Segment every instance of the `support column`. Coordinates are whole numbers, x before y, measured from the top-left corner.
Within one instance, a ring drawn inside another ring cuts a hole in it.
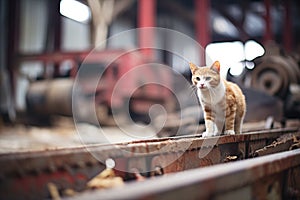
[[[283,41],[285,50],[288,52],[292,51],[293,36],[292,29],[292,24],[291,11],[290,6],[291,2],[290,0],[286,0],[283,2],[284,4],[285,11],[284,9],[285,15],[283,31]]]
[[[270,14],[271,6],[271,0],[264,0],[265,8],[265,27],[264,40],[264,44],[269,43],[267,42],[273,40],[272,30],[271,23],[271,12]]]
[[[18,59],[17,55],[19,51],[20,26],[20,0],[10,0],[12,1],[8,1],[8,21],[9,19],[7,30],[1,30],[3,31],[7,31],[7,37],[9,42],[7,44],[7,69],[8,69],[11,88],[11,93],[13,101],[13,106],[15,109],[16,101],[16,87],[18,68]]]
[[[211,39],[210,24],[210,0],[194,0],[196,12],[195,17],[196,41],[197,40],[203,49],[200,50],[200,65],[202,66],[206,64],[205,57],[205,49],[206,47],[209,43]]]
[[[139,0],[138,3],[138,20],[137,18],[138,28],[140,28],[155,27],[156,17],[156,0]],[[141,52],[146,56],[152,58],[154,57],[154,53],[152,49],[149,49],[149,47],[153,46],[154,41],[155,43],[155,38],[154,31],[151,29],[141,29],[138,34],[139,41],[139,47],[141,48]]]

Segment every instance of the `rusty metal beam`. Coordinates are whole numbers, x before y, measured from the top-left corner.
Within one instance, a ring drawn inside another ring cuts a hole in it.
[[[67,60],[74,60],[80,62],[81,62],[86,59],[86,57],[93,60],[100,61],[107,60],[103,58],[109,58],[107,59],[110,63],[111,62],[111,58],[118,57],[121,55],[119,54],[125,54],[125,50],[113,50],[99,51],[95,51],[91,52],[90,50],[86,51],[77,51],[63,52],[55,51],[50,53],[38,54],[31,53],[23,54],[19,54],[18,57],[18,61],[20,62],[27,61],[31,61],[52,62],[61,62]]]
[[[80,191],[85,188],[85,183],[94,176],[105,168],[104,161],[109,158],[113,159],[116,164],[115,170],[118,175],[124,178],[129,176],[131,169],[137,169],[147,176],[152,176],[152,174],[159,170],[166,174],[223,163],[230,161],[237,160],[246,159],[252,156],[257,150],[269,145],[275,140],[281,136],[287,134],[292,134],[296,137],[300,137],[299,127],[291,128],[277,129],[253,132],[237,135],[220,136],[204,139],[197,135],[139,141],[109,145],[90,145],[71,148],[56,149],[44,151],[40,151],[13,153],[4,154],[0,155],[0,198],[5,197],[9,194],[11,198],[16,198],[25,196],[35,198],[47,198],[49,195],[48,191],[44,189],[49,182],[54,182],[58,187],[63,189],[70,188]],[[25,185],[32,185],[31,189],[20,186]],[[18,192],[11,192],[17,189],[18,187]]]
[[[289,190],[299,190],[300,149],[296,150],[270,155],[264,157],[240,161],[238,162],[218,165],[207,168],[190,170],[169,175],[166,177],[159,177],[155,179],[150,179],[143,182],[133,183],[120,188],[116,188],[108,191],[91,191],[77,196],[71,199],[220,199],[242,199],[246,198],[253,199],[264,199],[268,197],[283,199],[291,198],[292,194]],[[297,180],[293,185],[289,179]],[[294,170],[299,170],[297,175]]]

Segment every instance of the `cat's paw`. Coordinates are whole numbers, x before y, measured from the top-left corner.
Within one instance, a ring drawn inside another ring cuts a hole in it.
[[[219,133],[208,132],[206,131],[202,133],[202,137],[211,137],[219,135],[217,134]]]
[[[202,133],[202,137],[210,137],[212,133],[210,133],[206,131]]]
[[[223,133],[226,135],[235,135],[235,131],[233,130],[227,130]]]

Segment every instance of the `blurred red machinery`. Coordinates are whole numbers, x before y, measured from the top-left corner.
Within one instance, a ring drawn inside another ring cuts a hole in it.
[[[18,47],[20,40],[20,7],[21,5],[19,0],[14,0],[2,4],[7,8],[6,17],[10,22],[7,32],[9,37],[6,41],[9,41],[7,55],[7,66],[11,88],[12,99],[16,102],[16,85],[20,63],[27,61],[41,61],[45,67],[44,72],[48,66],[54,66],[54,77],[60,76],[60,63],[67,60],[72,62],[71,76],[75,76],[77,70],[83,60],[91,52],[61,52],[61,18],[59,12],[49,12],[48,15],[49,20],[48,24],[52,27],[48,29],[47,36],[52,38],[54,44],[48,44],[51,39],[46,44],[44,53],[32,54],[24,53],[19,52]],[[111,64],[106,71],[105,75],[106,83],[101,86],[97,92],[97,102],[107,104],[110,100],[111,96],[110,92],[118,78],[135,66],[149,62],[149,60],[154,61],[154,52],[146,46],[153,43],[155,35],[148,31],[140,31],[138,38],[138,44],[140,51],[134,53],[135,59],[131,54],[125,55],[117,61]],[[50,102],[42,102],[48,90],[51,90],[51,94],[55,96],[59,94],[63,96],[61,99],[69,99],[68,93],[64,90],[71,90],[67,83],[57,89],[56,84],[48,84],[52,81],[47,80],[42,86],[34,86],[40,82],[32,83],[27,99],[31,111],[39,107],[43,110],[36,109],[39,112],[51,112],[61,114],[68,114],[70,110],[70,106],[65,106],[65,110],[58,107],[58,99],[52,98],[52,106],[45,110]],[[155,27],[156,17],[156,0],[139,0],[137,3],[137,22],[138,28],[151,27]],[[170,92],[163,92],[162,94],[160,89],[156,90],[153,85],[145,88],[143,92],[136,95],[135,101],[143,102],[148,101],[147,105],[134,103],[140,108],[132,108],[139,113],[144,113],[149,105],[149,101],[156,102],[166,101],[166,97],[170,98]],[[197,12],[206,11],[200,15],[202,20],[195,20],[197,38],[199,39],[201,44],[205,45],[209,43],[209,36],[206,34],[202,38],[202,33],[209,33],[207,24],[208,20],[209,8],[208,0],[203,0],[199,1],[195,1],[197,4]],[[103,63],[107,64],[106,60],[109,60],[116,52],[120,53],[121,50],[105,50],[100,52],[96,52],[97,62],[103,65]],[[56,0],[49,2],[49,9],[54,10],[58,9],[60,0]],[[128,80],[128,87],[133,86],[136,80]],[[169,84],[171,79],[162,75]],[[40,99],[32,100],[35,96],[41,97]],[[91,61],[85,61],[86,64],[95,64],[94,59],[93,63],[87,63]],[[151,74],[150,67],[147,75]],[[7,113],[6,109],[0,113]],[[45,80],[50,77],[41,77]],[[56,90],[47,87],[56,87]],[[65,101],[66,105],[71,101]],[[36,92],[40,94],[37,95],[33,94]],[[13,110],[16,103],[13,103]],[[118,74],[114,74],[117,70]],[[119,99],[120,103],[123,99]]]
[[[10,20],[8,32],[10,44],[7,53],[7,64],[10,78],[12,94],[15,94],[18,67],[20,66],[20,62],[27,61],[41,61],[45,64],[45,68],[47,67],[46,63],[51,63],[55,66],[54,71],[54,75],[59,75],[60,63],[67,60],[71,62],[73,66],[71,72],[73,78],[82,62],[90,52],[60,52],[61,36],[61,20],[58,12],[50,12],[49,18],[55,22],[49,30],[54,41],[54,48],[50,48],[45,50],[54,50],[50,53],[46,53],[33,55],[19,53],[17,48],[19,44],[20,6],[19,0],[14,0],[3,4],[9,9],[8,16]],[[152,50],[146,47],[154,41],[154,37],[153,33],[142,30],[138,36],[138,44],[141,50],[137,52],[124,55],[108,67],[105,74],[105,84],[103,83],[96,93],[97,103],[104,105],[109,105],[112,89],[119,77],[126,73],[133,67],[154,61],[154,54]],[[210,42],[209,24],[210,4],[210,0],[194,0],[195,12],[194,19],[195,29],[195,35],[200,44],[204,47]],[[135,100],[141,103],[134,103],[137,107],[132,109],[139,113],[144,114],[151,104],[158,102],[164,104],[163,102],[167,102],[172,93],[166,92],[161,93],[160,89],[156,89],[152,87],[146,87],[142,93],[137,91]],[[139,0],[137,3],[138,7],[137,18],[137,24],[139,28],[148,27],[155,27],[156,15],[155,9],[156,5],[156,0]],[[95,53],[96,60],[86,60],[85,64],[93,65],[98,62],[101,66],[108,64],[107,60],[111,60],[114,55],[119,53],[123,50],[107,50]],[[290,51],[292,42],[290,37],[291,33],[291,26],[289,8],[289,0],[283,3],[286,11],[285,16],[284,31],[284,46]],[[264,37],[264,43],[274,38],[270,28],[271,21],[270,8],[271,4],[270,0],[265,0],[266,11],[265,15],[266,29]],[[48,111],[60,114],[70,113],[70,106],[65,106],[67,113],[58,107],[57,101],[53,101],[53,106]],[[61,86],[54,90],[54,97],[58,94],[65,94],[65,98],[70,98]],[[125,89],[130,89],[137,80],[130,79]],[[51,9],[56,9],[59,4],[60,0],[56,0],[51,3],[52,5]],[[171,78],[166,75],[161,75],[168,82],[167,85],[172,83]],[[200,65],[204,64],[204,52],[201,52]],[[44,89],[38,88],[39,92],[46,93],[48,82]],[[122,102],[126,96],[124,90],[124,94],[116,101]],[[250,37],[246,34],[241,38],[244,40]],[[45,110],[45,104],[41,104],[43,110]],[[150,67],[148,75],[152,74]],[[65,101],[66,104],[70,104],[70,101]],[[27,97],[32,98],[31,93]],[[39,105],[30,105],[34,107]],[[28,103],[36,103],[34,101]],[[146,101],[146,104],[141,104]]]
[[[111,50],[76,52],[60,52],[58,44],[56,52],[51,53],[30,55],[26,54],[20,55],[19,61],[41,61],[46,67],[48,62],[54,66],[54,76],[59,76],[61,63],[67,61],[72,62],[72,68],[70,74],[71,77],[75,77],[79,66],[91,68],[91,73],[84,78],[87,80],[100,77],[93,77],[93,70],[96,70],[94,74],[102,70],[105,70],[96,90],[94,92],[91,84],[84,84],[84,93],[91,95],[95,92],[96,94],[95,100],[97,105],[102,105],[97,114],[98,120],[111,125],[111,121],[107,121],[107,117],[110,113],[112,107],[111,102],[113,102],[114,110],[120,110],[126,101],[130,98],[129,107],[129,112],[145,122],[149,122],[148,112],[151,105],[156,104],[163,105],[168,111],[174,110],[175,101],[170,90],[172,87],[172,76],[164,71],[157,72],[149,65],[143,73],[146,76],[135,75],[123,83],[123,90],[112,99],[112,95],[114,88],[121,77],[135,67],[155,61],[153,49],[148,48],[155,41],[155,33],[149,29],[145,30],[141,29],[138,33],[138,38],[139,50],[134,52],[126,53],[126,50]],[[71,91],[70,80],[65,81],[54,79],[53,80],[35,81],[29,88],[26,99],[27,103],[27,112],[45,115],[54,114],[72,115],[71,102]],[[202,0],[196,1],[197,13],[201,13],[202,20],[195,20],[197,38],[204,47],[209,43],[208,25],[209,5],[209,0]],[[155,27],[156,7],[156,0],[140,0],[138,3],[138,28]],[[141,82],[147,82],[147,79],[156,79],[163,80],[165,87],[155,84],[150,84],[140,87],[132,94],[129,93]],[[201,52],[201,61],[204,65],[204,52]],[[55,33],[60,31],[60,28],[53,27]],[[59,44],[61,38],[58,36],[56,39]]]
[[[70,61],[74,64],[71,71],[71,77],[75,77],[79,68],[86,68],[85,72],[81,74],[77,80],[83,90],[83,94],[87,97],[92,97],[95,93],[95,103],[102,106],[102,113],[98,113],[101,119],[106,120],[109,114],[113,104],[115,110],[119,110],[123,109],[124,103],[130,99],[129,105],[131,113],[143,115],[147,113],[150,107],[153,103],[158,103],[167,106],[172,102],[172,92],[167,88],[171,88],[171,75],[163,71],[158,72],[148,63],[152,60],[138,52],[127,52],[124,50],[105,50],[107,51],[87,52],[56,53],[44,55],[28,55],[23,57],[24,60],[38,60],[46,63],[49,62],[61,63],[65,61]],[[73,79],[53,79],[49,80],[36,81],[31,84],[27,92],[27,110],[36,114],[43,114],[47,115],[52,114],[72,115],[72,93]],[[116,93],[114,90],[120,79],[133,69],[138,67],[144,64],[142,74],[134,73],[130,73],[130,77],[123,81],[121,86]],[[149,84],[143,85],[142,81],[147,82],[147,78],[152,80],[156,79],[163,80],[166,87],[155,84]],[[101,78],[97,75],[102,75]],[[94,85],[96,82],[97,86]]]
[[[124,102],[129,101],[130,113],[136,115],[145,117],[142,121],[149,121],[147,114],[151,105],[157,103],[164,106],[173,104],[172,94],[170,90],[171,86],[171,75],[162,71],[158,73],[148,63],[155,62],[153,50],[146,47],[154,42],[154,33],[149,30],[147,31],[139,31],[139,50],[128,52],[125,50],[110,50],[77,52],[62,52],[58,51],[53,53],[30,55],[20,55],[20,62],[27,61],[40,61],[46,65],[50,63],[55,66],[54,75],[59,76],[61,63],[68,61],[73,65],[69,76],[75,77],[80,67],[89,68],[89,72],[81,77],[81,81],[85,95],[92,95],[95,93],[95,100],[97,105],[101,105],[100,113],[97,113],[98,119],[104,123],[111,123],[106,121],[113,104],[114,110],[120,110],[124,106]],[[51,82],[58,82],[57,78],[52,80],[37,81],[30,86],[26,96],[28,109],[29,113],[42,114],[57,114],[72,115],[71,102],[71,89],[70,84],[61,82],[69,82],[72,80],[59,80],[60,84],[48,84]],[[150,27],[154,27],[155,15],[155,0],[140,0],[138,6],[138,22],[139,28]],[[148,65],[143,72],[145,76],[140,76],[143,74],[135,74],[122,83],[122,89],[113,98],[112,94],[117,83],[121,77],[131,70],[139,66],[144,64]],[[131,94],[133,89],[137,87],[140,82],[146,82],[148,78],[164,80],[164,85],[170,89],[156,84],[150,84],[143,86],[137,88],[135,92]],[[99,79],[99,77],[92,77],[96,74],[100,74],[101,70],[103,73],[101,79],[98,84],[96,91],[94,89],[92,83],[87,83],[92,79]],[[60,104],[64,106],[56,106]],[[54,98],[60,96],[60,98]]]

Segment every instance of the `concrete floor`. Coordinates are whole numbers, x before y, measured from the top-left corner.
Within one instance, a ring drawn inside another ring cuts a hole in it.
[[[46,127],[26,126],[19,124],[12,126],[0,126],[0,154],[3,153],[26,151],[41,150],[79,146],[89,144],[103,144],[116,143],[157,138],[154,130],[150,127],[139,125],[134,126],[128,125],[121,127],[99,127],[88,124],[78,124],[75,126],[72,120],[67,118],[65,119],[61,119],[57,124],[52,127]]]

